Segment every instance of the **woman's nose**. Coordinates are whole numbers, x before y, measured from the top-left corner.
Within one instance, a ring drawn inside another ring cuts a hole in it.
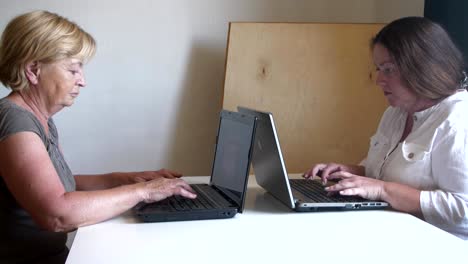
[[[82,76],[78,79],[77,84],[81,87],[85,87],[86,85],[86,83],[84,75],[80,75]]]
[[[382,72],[377,71],[376,74],[377,75],[375,80],[375,84],[380,86],[380,85],[384,83],[386,79],[385,78],[384,74],[380,73]]]

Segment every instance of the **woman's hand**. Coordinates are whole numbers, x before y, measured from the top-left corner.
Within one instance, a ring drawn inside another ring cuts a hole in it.
[[[196,198],[196,195],[194,191],[187,182],[181,179],[160,177],[153,180],[150,180],[139,183],[142,186],[141,193],[144,202],[149,203],[163,200],[170,196],[177,195],[192,199]]]
[[[128,185],[143,182],[149,181],[160,178],[165,178],[172,179],[179,178],[183,175],[177,172],[165,169],[161,169],[157,171],[129,172],[115,172],[107,174],[93,175],[75,175],[77,190],[101,190],[113,188],[118,187],[124,185]]]
[[[339,180],[338,183],[325,188],[326,191],[333,192],[337,192],[341,195],[356,195],[366,199],[373,200],[383,200],[382,197],[383,195],[385,182],[380,180],[375,179],[357,175],[347,172],[343,171],[339,171],[328,175],[327,178],[331,180]]]
[[[131,173],[133,176],[133,180],[136,182],[142,182],[149,181],[160,178],[165,178],[170,179],[179,178],[183,175],[182,174],[177,172],[165,169],[161,169],[157,171],[147,171],[141,172]]]
[[[179,178],[183,175],[182,174],[171,170],[165,169],[159,169],[161,170],[153,171],[132,172],[118,173],[111,173],[114,183],[115,181],[115,186],[138,183],[143,182],[149,181],[160,178],[166,178],[170,179]]]
[[[364,175],[365,171],[364,166],[354,165],[349,165],[334,163],[319,163],[321,164],[316,164],[309,170],[304,173],[303,177],[307,179],[317,177],[321,177],[323,184],[325,185],[331,174],[338,172],[346,172],[359,175]]]

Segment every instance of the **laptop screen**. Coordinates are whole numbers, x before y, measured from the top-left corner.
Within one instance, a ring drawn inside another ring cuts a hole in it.
[[[241,204],[243,194],[245,189],[250,162],[250,152],[254,135],[255,119],[253,116],[226,111],[221,111],[221,117],[219,126],[217,143],[216,147],[212,173],[211,183],[226,192],[236,203]]]
[[[252,160],[252,164],[255,171],[255,175],[257,183],[280,200],[292,208],[296,207],[295,205],[289,183],[288,175],[282,154],[279,140],[277,136],[272,114],[268,112],[263,112],[243,107],[238,107],[239,112],[246,113],[257,117],[257,121],[254,152]]]

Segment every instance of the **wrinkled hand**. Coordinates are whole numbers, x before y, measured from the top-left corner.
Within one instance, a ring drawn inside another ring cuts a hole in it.
[[[324,184],[325,185],[330,177],[331,174],[342,171],[343,172],[347,172],[352,173],[355,171],[350,166],[342,164],[334,163],[319,163],[321,164],[316,164],[309,170],[304,173],[303,177],[307,179],[318,177],[321,177],[323,185]]]
[[[187,182],[181,179],[172,179],[160,177],[153,180],[142,182],[140,183],[143,189],[143,193],[142,194],[144,202],[149,203],[163,200],[170,196],[177,195],[193,199],[197,197],[194,191]]]
[[[339,192],[340,195],[356,195],[366,199],[375,200],[382,200],[382,195],[384,187],[385,182],[371,178],[360,176],[346,172],[342,171],[338,171],[329,175],[327,179],[334,180],[339,179],[338,183],[331,186],[325,188],[326,191],[333,192]]]
[[[165,169],[161,169],[157,171],[148,171],[132,173],[132,178],[133,182],[142,182],[149,181],[160,178],[166,178],[170,179],[179,178],[183,175],[182,174],[177,172]]]

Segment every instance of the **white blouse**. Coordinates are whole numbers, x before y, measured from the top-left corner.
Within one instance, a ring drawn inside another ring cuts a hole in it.
[[[407,113],[399,108],[389,107],[384,113],[376,133],[371,139],[368,155],[363,164],[366,170],[366,176],[392,182],[398,182],[422,190],[420,197],[420,204],[424,218],[428,222],[438,227],[464,239],[468,239],[468,92],[464,90],[452,95],[433,107],[414,114],[414,122],[412,130],[405,140],[399,143],[404,129]]]

